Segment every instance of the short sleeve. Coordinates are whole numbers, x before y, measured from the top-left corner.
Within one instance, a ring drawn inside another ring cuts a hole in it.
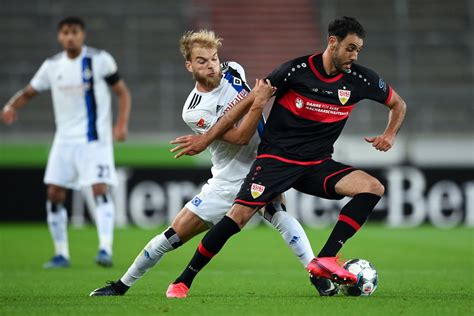
[[[118,69],[115,61],[113,57],[109,53],[105,51],[101,51],[101,75],[103,78],[111,76],[118,72]]]
[[[294,60],[292,60],[282,64],[273,70],[266,78],[266,79],[270,80],[272,86],[277,88],[276,93],[278,94],[283,92],[286,90],[287,84],[290,79],[289,77],[288,79],[288,73],[290,73],[294,62]]]
[[[390,100],[392,93],[392,89],[377,73],[370,69],[364,67],[365,76],[370,84],[363,84],[361,90],[362,98],[369,99],[373,100],[380,103],[387,104]]]
[[[243,67],[239,64],[236,62],[230,61],[232,62],[228,62],[228,66],[236,70],[240,77],[244,82],[247,82],[246,77],[245,71]]]
[[[42,92],[50,89],[51,87],[51,83],[48,75],[49,61],[47,60],[43,62],[43,63],[30,82],[31,87],[32,86],[34,90],[38,92]]]

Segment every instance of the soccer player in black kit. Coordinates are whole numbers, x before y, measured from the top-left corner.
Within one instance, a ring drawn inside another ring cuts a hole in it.
[[[291,188],[309,194],[328,199],[340,199],[346,196],[353,198],[342,208],[337,222],[323,248],[308,266],[308,270],[315,279],[328,279],[338,283],[357,283],[357,277],[340,266],[336,256],[346,241],[356,233],[365,222],[384,193],[384,187],[378,180],[363,171],[331,159],[333,147],[356,103],[364,99],[370,99],[387,106],[389,110],[388,124],[382,135],[366,139],[376,150],[387,151],[393,146],[397,132],[402,124],[406,110],[406,104],[396,92],[374,71],[355,63],[362,48],[365,34],[363,27],[355,18],[341,17],[328,24],[328,45],[323,53],[296,58],[278,67],[266,78],[276,89],[274,104],[265,127],[257,157],[250,170],[231,209],[224,218],[205,235],[188,266],[173,284],[184,283],[188,291],[195,276],[220,250],[229,238],[240,231],[255,212],[281,193]],[[173,152],[181,150],[176,156],[196,154],[203,150],[217,137],[236,123],[252,104],[251,98],[246,98],[238,104],[205,134],[182,136],[171,142],[180,145],[174,148]]]

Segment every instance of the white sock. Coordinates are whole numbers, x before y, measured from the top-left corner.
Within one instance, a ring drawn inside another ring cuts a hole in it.
[[[273,205],[277,211],[270,217],[266,210],[264,217],[278,230],[289,247],[304,267],[306,268],[310,261],[315,257],[311,245],[305,232],[300,223],[293,217],[285,211],[284,211],[279,202],[275,202]]]
[[[69,253],[68,238],[67,227],[67,223],[68,219],[67,212],[63,204],[55,204],[48,200],[46,204],[47,216],[47,220],[48,226],[53,242],[55,250],[55,255],[62,255],[68,260],[70,256]]]
[[[159,235],[155,236],[145,247],[136,258],[126,273],[122,276],[121,281],[126,285],[130,287],[142,277],[145,273],[147,271],[158,263],[164,255],[166,253],[175,249],[170,242],[171,238],[169,241],[165,235],[165,231]],[[175,238],[178,238],[175,233]]]
[[[108,254],[112,255],[113,236],[114,230],[115,209],[113,201],[110,194],[106,194],[99,196],[95,197],[96,204],[95,208],[96,220],[96,224],[98,233],[99,241],[99,249],[105,250]]]

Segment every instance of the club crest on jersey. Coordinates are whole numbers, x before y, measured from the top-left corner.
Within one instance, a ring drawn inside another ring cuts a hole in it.
[[[238,78],[234,78],[233,80],[233,84],[239,86],[243,85],[242,84],[242,81]]]
[[[296,98],[295,103],[296,107],[299,109],[301,109],[303,107],[304,103],[304,101],[300,98]]]
[[[351,94],[351,91],[349,90],[344,90],[338,89],[338,96],[340,101],[342,105],[345,105],[349,99]]]
[[[251,194],[254,199],[258,198],[259,197],[262,195],[265,189],[265,186],[254,183],[252,183],[251,186]]]
[[[83,79],[86,80],[90,80],[92,76],[92,72],[90,68],[85,68],[83,71]]]

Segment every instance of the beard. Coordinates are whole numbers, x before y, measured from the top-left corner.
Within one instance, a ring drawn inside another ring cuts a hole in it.
[[[221,78],[221,76],[222,78],[220,70],[217,75],[213,77],[201,76],[197,73],[193,73],[193,78],[200,84],[210,91],[218,87],[220,83]]]
[[[338,72],[339,73],[345,73],[349,71],[349,69],[343,67],[345,64],[334,54],[332,58],[332,61],[334,66]]]

